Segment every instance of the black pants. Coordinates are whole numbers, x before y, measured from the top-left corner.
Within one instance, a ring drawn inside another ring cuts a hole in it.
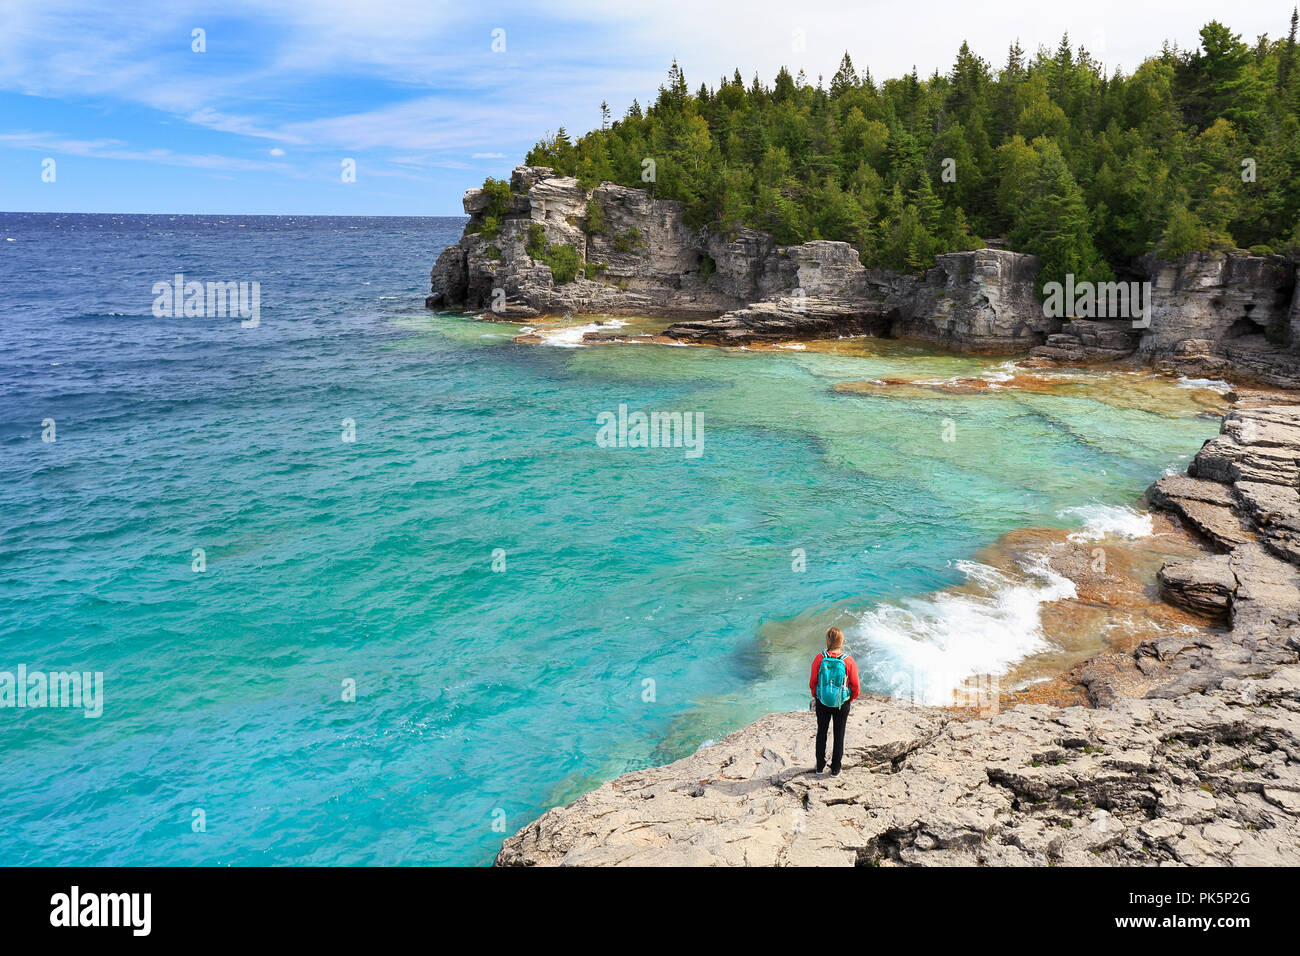
[[[825,756],[828,725],[833,722],[834,740],[830,768],[832,772],[838,772],[841,768],[847,719],[849,714],[851,701],[847,701],[838,709],[829,708],[817,700],[815,710],[817,723],[816,750],[817,772],[822,772],[825,767]]]

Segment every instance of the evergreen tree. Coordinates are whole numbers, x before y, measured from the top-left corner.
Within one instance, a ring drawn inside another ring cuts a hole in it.
[[[970,247],[980,236],[1004,237],[1011,248],[1042,256],[1044,281],[1072,272],[1077,278],[1100,277],[1155,249],[1164,254],[1235,246],[1296,251],[1300,203],[1300,16],[1295,10],[1284,40],[1247,43],[1220,22],[1206,23],[1193,51],[1167,43],[1129,74],[1108,74],[1092,55],[1063,36],[1057,47],[1028,57],[1016,41],[997,73],[963,42],[949,72],[921,78],[917,71],[878,83],[845,52],[827,87],[781,68],[770,87],[755,76],[747,86],[739,69],[712,89],[702,84],[692,94],[676,61],[650,107],[634,100],[622,118],[611,123],[608,103],[602,103],[600,127],[573,141],[564,128],[544,137],[527,153],[527,163],[548,166],[590,188],[603,180],[649,190],[657,197],[681,201],[692,224],[727,233],[744,226],[768,230],[783,244],[819,238],[853,243],[866,264],[922,270],[941,252]],[[653,181],[642,179],[646,159],[654,162]],[[499,229],[504,207],[482,229]]]

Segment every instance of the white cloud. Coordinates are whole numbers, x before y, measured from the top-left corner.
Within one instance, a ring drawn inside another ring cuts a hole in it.
[[[101,159],[162,163],[168,165],[217,170],[247,171],[252,170],[285,170],[285,165],[213,154],[178,153],[168,149],[127,149],[122,141],[114,139],[84,140],[68,138],[56,133],[42,132],[0,133],[0,145],[14,148],[44,151],[56,156],[62,154]]]
[[[283,143],[302,153],[372,152],[396,165],[464,169],[460,159],[513,162],[543,134],[564,125],[575,136],[597,125],[602,98],[619,117],[635,96],[644,106],[653,99],[674,56],[693,88],[740,70],[747,83],[756,72],[768,84],[781,65],[829,79],[845,49],[879,80],[917,68],[922,75],[948,70],[962,41],[998,67],[1014,39],[1031,55],[1040,44],[1053,47],[1065,31],[1105,62],[1130,71],[1168,39],[1187,49],[1196,46],[1198,27],[1217,16],[1251,42],[1258,33],[1285,34],[1291,4],[1222,6],[1218,0],[1100,0],[1067,7],[1013,0],[973,8],[966,0],[930,0],[922,12],[891,0],[763,0],[710,4],[689,0],[555,0],[543,7],[514,0],[490,8],[412,0],[223,0],[219,22],[188,0],[146,0],[107,7],[98,0],[45,0],[5,4],[0,39],[0,89],[43,97],[148,107],[203,131],[275,142],[269,157],[283,156]],[[180,165],[259,169],[256,162],[208,152],[135,149],[122,142],[67,136],[61,141],[112,158],[134,157]],[[198,25],[207,29],[207,53],[190,51],[190,31]],[[497,26],[507,31],[507,54],[491,53],[491,33]],[[11,131],[0,142],[20,147],[26,134]]]

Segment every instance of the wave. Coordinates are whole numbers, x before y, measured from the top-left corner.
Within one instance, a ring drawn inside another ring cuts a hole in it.
[[[990,389],[1001,389],[1004,383],[1010,381],[1023,372],[1019,368],[1016,360],[1009,360],[991,368],[987,368],[977,375],[956,375],[943,378],[916,379],[912,384],[926,386],[958,386],[981,381],[989,383]]]
[[[1228,381],[1209,379],[1192,379],[1184,376],[1179,378],[1177,385],[1181,388],[1194,389],[1209,389],[1223,394],[1232,391],[1233,387]]]
[[[1000,675],[1016,662],[1048,647],[1041,625],[1041,606],[1076,595],[1075,583],[1052,570],[1043,557],[1024,565],[1018,574],[971,561],[955,562],[972,589],[945,591],[897,605],[882,605],[864,614],[852,632],[866,644],[872,683],[888,688],[889,693],[920,704],[943,705],[954,704],[954,693],[979,675]]]
[[[535,334],[542,340],[542,344],[570,348],[583,346],[583,336],[589,332],[597,332],[620,328],[626,326],[628,322],[617,319],[609,319],[602,322],[545,330],[538,330]]]
[[[1151,536],[1154,532],[1152,515],[1121,505],[1094,504],[1070,507],[1057,512],[1057,518],[1077,517],[1082,520],[1083,529],[1068,536],[1069,541],[1080,542],[1093,541],[1109,536],[1133,539]]]

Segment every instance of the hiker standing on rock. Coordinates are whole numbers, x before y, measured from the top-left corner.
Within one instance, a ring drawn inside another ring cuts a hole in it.
[[[850,702],[859,696],[859,679],[856,661],[844,652],[844,635],[840,629],[831,626],[826,633],[826,651],[816,655],[813,661],[809,685],[815,708],[817,724],[816,747],[816,773],[821,774],[825,767],[826,740],[828,727],[833,721],[834,737],[830,768],[832,776],[837,776],[841,771],[846,724],[850,709]]]

